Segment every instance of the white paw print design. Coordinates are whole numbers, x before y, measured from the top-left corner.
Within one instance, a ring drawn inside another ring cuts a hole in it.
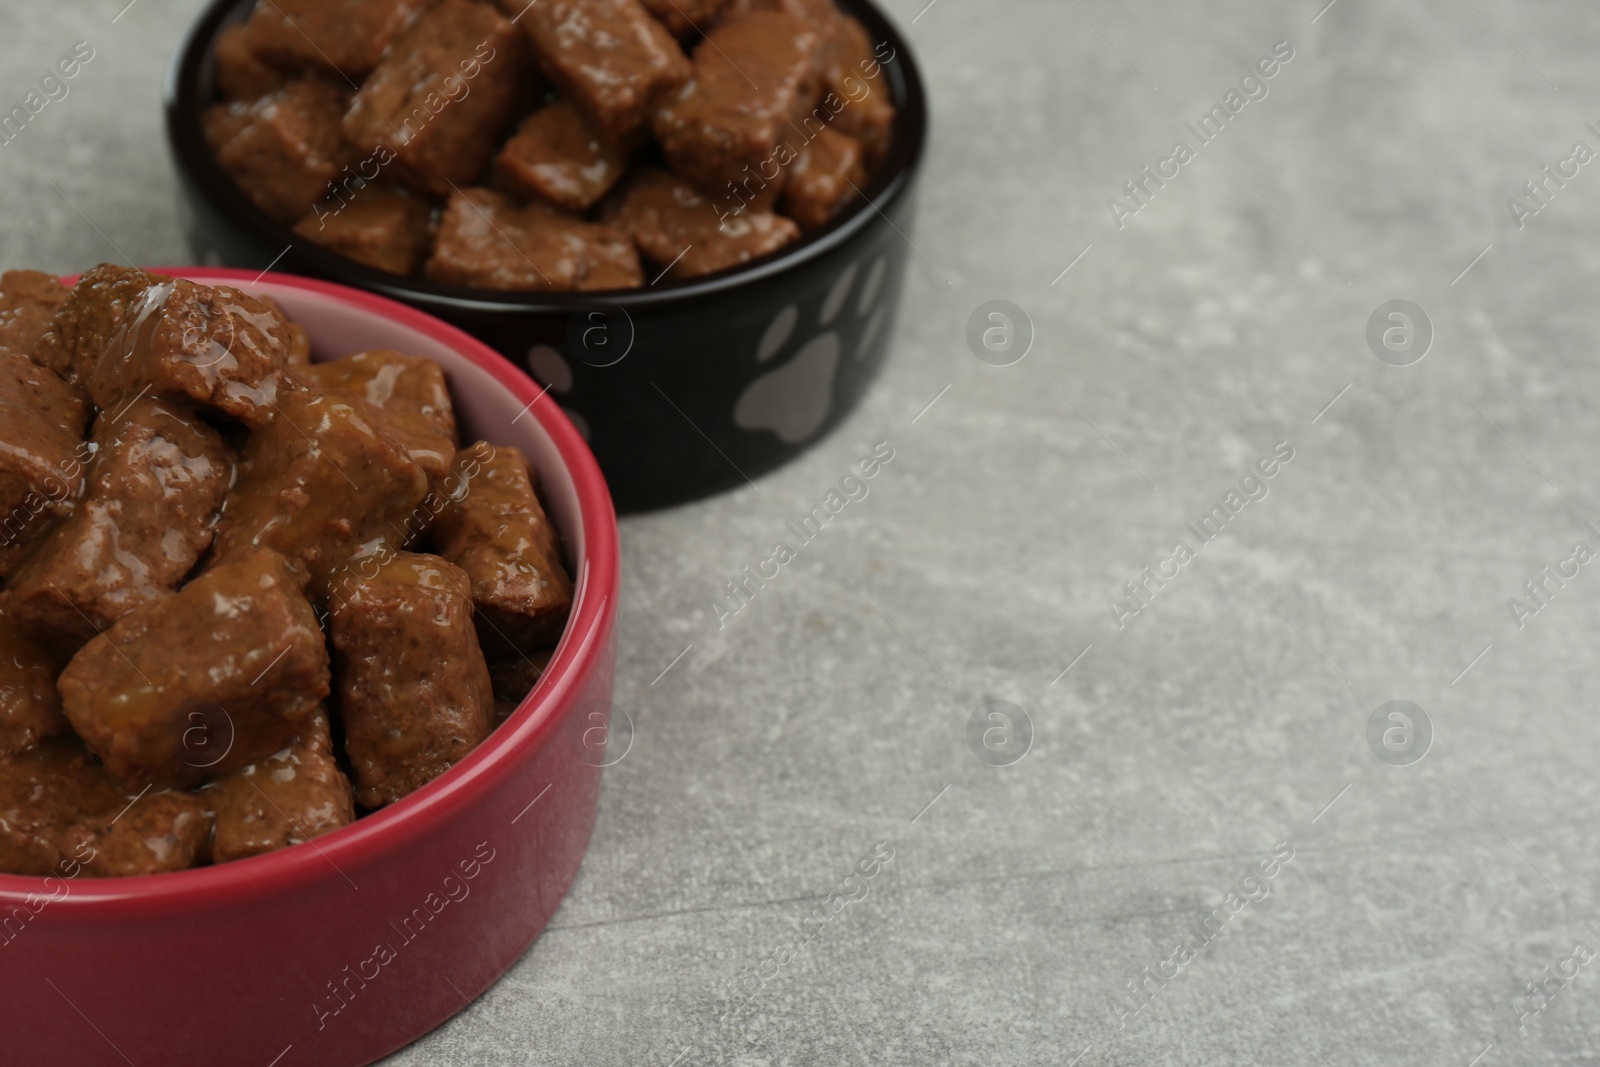
[[[788,444],[798,444],[810,438],[825,423],[833,405],[833,383],[841,355],[840,333],[831,328],[844,308],[858,274],[858,264],[851,264],[840,274],[825,297],[817,319],[822,330],[799,347],[792,359],[750,383],[734,406],[734,423],[745,431],[769,431]],[[879,256],[869,268],[855,307],[857,318],[871,314],[852,356],[863,359],[881,329],[888,309],[877,302],[887,266],[884,256]],[[800,320],[799,308],[790,304],[778,312],[765,330],[755,353],[757,364],[773,360],[789,343]]]
[[[533,377],[546,386],[549,391],[558,394],[565,394],[571,391],[575,382],[573,371],[559,351],[548,344],[537,344],[530,349],[526,358],[526,364]],[[562,410],[586,441],[591,440],[591,431],[587,421],[581,413],[563,406]]]

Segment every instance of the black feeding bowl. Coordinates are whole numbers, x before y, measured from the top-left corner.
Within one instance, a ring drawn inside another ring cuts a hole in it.
[[[197,262],[300,273],[379,293],[418,308],[474,334],[538,380],[588,439],[622,511],[670,506],[744,483],[798,455],[846,417],[885,360],[911,247],[913,192],[927,133],[926,97],[910,47],[882,12],[864,0],[843,0],[841,6],[895,53],[879,74],[898,110],[891,149],[857,202],[830,225],[769,256],[718,274],[630,290],[577,293],[507,293],[472,289],[379,272],[307,242],[256,209],[211,155],[202,133],[201,112],[216,100],[212,46],[220,30],[248,15],[253,0],[216,0],[195,20],[172,62],[164,95],[169,144],[188,195],[189,234]]]

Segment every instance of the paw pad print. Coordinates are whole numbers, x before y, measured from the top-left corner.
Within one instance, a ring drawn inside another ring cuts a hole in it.
[[[860,271],[859,264],[851,264],[840,274],[829,289],[817,313],[818,332],[794,346],[793,356],[749,384],[740,397],[733,412],[735,425],[750,432],[772,432],[787,444],[799,444],[812,436],[824,425],[833,407],[833,385],[842,350],[840,314],[844,312]],[[887,308],[877,303],[887,265],[882,255],[869,268],[853,309],[857,318],[870,315],[853,355],[863,359],[882,327]],[[799,307],[787,305],[776,314],[763,333],[754,355],[758,365],[772,362],[791,346],[802,316]]]
[[[527,367],[534,378],[545,385],[550,391],[559,394],[569,393],[574,388],[575,378],[570,365],[558,350],[548,344],[538,344],[529,350],[526,359]],[[582,414],[571,408],[563,407],[563,411],[586,441],[592,440],[589,424]]]

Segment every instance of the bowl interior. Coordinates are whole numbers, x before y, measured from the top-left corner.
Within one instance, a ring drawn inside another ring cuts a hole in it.
[[[576,589],[568,625],[544,675],[513,716],[456,766],[418,791],[314,842],[222,865],[144,877],[79,880],[59,907],[85,909],[99,902],[172,907],[214,891],[231,890],[252,895],[280,891],[331,872],[325,859],[397,846],[412,821],[445,819],[477,779],[514,773],[514,763],[538,747],[567,693],[578,690],[610,623],[617,575],[615,519],[603,478],[578,433],[550,399],[503,358],[465,334],[418,311],[369,294],[312,279],[231,270],[156,267],[151,270],[207,284],[223,284],[274,298],[310,335],[314,360],[321,362],[379,347],[434,359],[444,368],[455,403],[464,443],[479,439],[519,449],[529,462],[553,523],[559,528]],[[0,874],[0,905],[18,902],[39,891],[47,879]]]

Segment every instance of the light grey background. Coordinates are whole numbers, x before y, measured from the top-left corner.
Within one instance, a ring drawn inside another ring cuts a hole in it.
[[[1588,966],[1519,1030],[1518,997],[1584,945],[1599,948],[1594,638],[1600,617],[1600,566],[1585,567],[1519,630],[1506,602],[1580,540],[1600,549],[1594,467],[1600,162],[1587,166],[1519,231],[1505,201],[1580,140],[1600,150],[1600,11],[1574,3],[1491,0],[1339,0],[1178,2],[890,0],[929,78],[935,123],[893,363],[852,420],[802,460],[736,494],[622,523],[626,561],[617,698],[638,725],[633,750],[607,774],[593,847],[572,893],[527,958],[469,1010],[390,1063],[655,1065],[1016,1064],[1572,1064],[1600,1062],[1600,974]],[[102,259],[185,260],[157,105],[163,65],[194,3],[113,0],[26,4],[0,3],[0,99],[10,103],[79,38],[98,52],[70,92],[0,154],[0,265],[75,271]],[[869,490],[722,631],[713,599],[881,440],[897,453]],[[1296,52],[1269,87],[1119,231],[1106,203],[1282,39]],[[1295,450],[1269,488],[1119,630],[1109,602],[1281,441]],[[1111,998],[1163,959],[1280,841],[1295,855],[1221,934],[1121,1027]],[[800,938],[796,927],[880,840],[895,858],[731,1024],[718,1016],[741,974]],[[993,297],[1027,309],[1038,337],[1025,361],[996,369],[967,351],[967,316]],[[1420,304],[1436,330],[1428,357],[1405,369],[1380,363],[1365,343],[1368,315],[1394,298]],[[968,716],[989,698],[1021,705],[1035,729],[1031,752],[1011,767],[985,766],[966,746]],[[1409,768],[1380,763],[1366,744],[1368,716],[1389,699],[1414,700],[1432,720],[1433,750]]]

